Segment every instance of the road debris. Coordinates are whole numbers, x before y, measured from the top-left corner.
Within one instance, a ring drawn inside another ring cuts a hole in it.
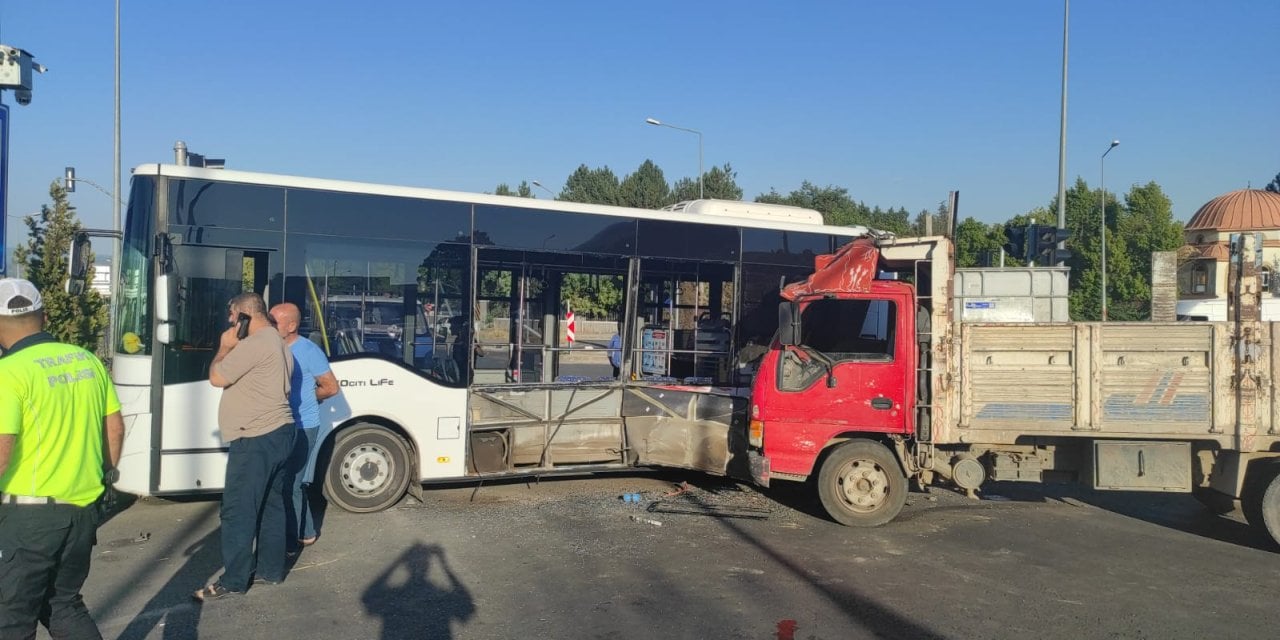
[[[635,515],[630,516],[632,521],[639,523],[648,524],[660,527],[664,524],[660,521],[650,519]]]

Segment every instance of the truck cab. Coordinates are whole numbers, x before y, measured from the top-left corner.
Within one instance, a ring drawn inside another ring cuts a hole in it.
[[[767,483],[770,478],[801,481],[816,473],[832,477],[819,484],[820,495],[829,513],[844,524],[868,526],[885,523],[897,514],[907,494],[906,474],[894,450],[916,431],[917,380],[922,356],[916,325],[919,307],[913,273],[885,272],[880,249],[870,237],[847,245],[834,255],[820,257],[813,278],[784,288],[779,313],[779,330],[753,381],[751,412],[751,444],[760,448],[756,454],[757,481]]]

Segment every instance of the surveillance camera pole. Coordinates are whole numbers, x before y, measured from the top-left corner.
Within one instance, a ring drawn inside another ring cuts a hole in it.
[[[11,46],[0,44],[0,98],[6,89],[12,90],[19,105],[28,105],[31,101],[32,79],[33,73],[43,73],[47,69],[35,62],[31,53]],[[0,220],[7,220],[7,175],[9,148],[9,109],[0,101]],[[0,274],[6,273],[7,244],[5,234],[5,225],[0,225]]]

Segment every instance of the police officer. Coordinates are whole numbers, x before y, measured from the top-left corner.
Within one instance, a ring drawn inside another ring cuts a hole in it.
[[[0,639],[34,639],[38,620],[53,638],[102,638],[79,593],[88,574],[99,518],[98,502],[118,463],[123,439],[123,424],[116,392],[101,362],[91,353],[75,345],[60,343],[43,330],[46,319],[40,292],[26,279],[0,279],[0,373],[0,586]]]

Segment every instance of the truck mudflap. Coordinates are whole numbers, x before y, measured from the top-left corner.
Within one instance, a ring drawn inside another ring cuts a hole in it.
[[[768,488],[770,482],[771,472],[770,461],[768,457],[756,451],[749,451],[747,456],[750,470],[750,478],[753,483],[761,487]]]

